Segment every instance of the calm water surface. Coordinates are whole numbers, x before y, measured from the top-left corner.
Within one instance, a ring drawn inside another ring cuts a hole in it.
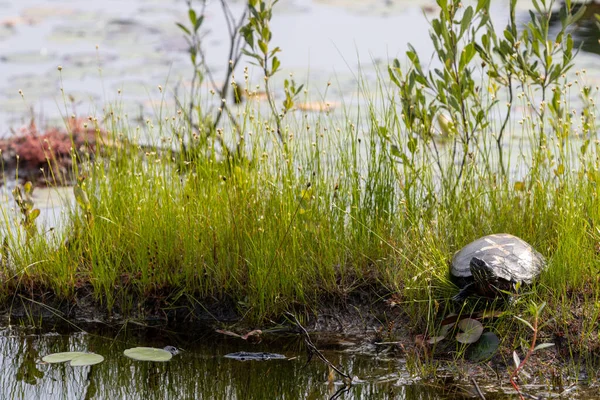
[[[304,344],[294,336],[270,338],[254,344],[204,331],[188,330],[184,334],[129,324],[117,327],[85,327],[85,331],[52,326],[36,329],[9,327],[0,328],[0,399],[328,399],[344,387],[341,382],[328,380],[328,368],[315,359],[308,364]],[[112,103],[133,118],[153,117],[162,98],[156,86],[168,88],[164,101],[171,105],[170,91],[189,84],[190,72],[185,42],[173,22],[186,20],[185,2],[161,0],[106,0],[100,3],[81,0],[0,0],[0,136],[4,136],[34,116],[38,123],[58,124],[63,115],[102,115],[104,104]],[[283,0],[278,6],[273,24],[275,42],[282,47],[283,77],[291,72],[300,80],[309,82],[311,90],[318,97],[330,81],[334,83],[328,93],[328,100],[351,103],[357,100],[356,72],[360,62],[364,79],[375,81],[375,66],[395,57],[403,58],[409,41],[425,56],[432,52],[426,19],[434,16],[428,11],[436,1],[384,0],[358,1],[326,0]],[[342,399],[446,399],[475,398],[470,386],[427,386],[407,372],[404,360],[384,353],[356,352],[356,345],[324,352],[328,358],[359,379],[347,392],[338,392]],[[209,64],[218,77],[227,61],[226,30],[216,0],[208,5],[206,47]],[[46,365],[40,361],[45,354],[63,351],[92,351],[103,355],[107,361],[97,366],[77,368],[62,364]],[[167,363],[139,363],[122,356],[123,349],[138,346],[162,347],[172,345],[184,350]],[[588,84],[600,84],[597,32],[583,31],[590,37],[575,67],[588,69]],[[54,215],[61,201],[71,202],[70,192],[57,194],[39,190],[36,206],[44,205],[44,218],[54,227],[58,220]],[[242,362],[225,358],[226,354],[238,351],[263,351],[284,354],[288,359],[263,362]],[[500,26],[507,13],[507,1],[494,1],[494,15]],[[526,16],[529,1],[519,1],[521,17]],[[488,399],[514,398],[514,396],[486,393]],[[239,12],[241,2],[231,1],[232,11]],[[586,394],[578,398],[599,398]]]
[[[341,381],[328,379],[328,368],[314,357],[308,364],[304,343],[294,335],[265,338],[261,343],[251,343],[205,331],[189,329],[182,333],[175,333],[163,328],[146,328],[133,324],[114,328],[86,327],[88,331],[47,326],[42,329],[28,329],[16,327],[5,327],[0,330],[0,398],[7,399],[326,399],[338,394],[340,399],[404,399],[408,400],[472,398],[472,389],[468,384],[439,386],[426,385],[406,372],[404,360],[386,353],[357,353],[358,341],[353,338],[342,338],[335,350],[324,350],[326,357],[356,378],[356,383],[346,391]],[[40,359],[47,354],[65,351],[91,351],[105,356],[105,362],[91,367],[75,367],[65,364],[44,364]],[[163,347],[172,344],[182,350],[168,363],[136,362],[122,355],[126,348],[141,346]],[[240,361],[224,358],[226,354],[239,351],[274,352],[287,356],[287,360],[257,361]],[[509,399],[508,395],[489,393],[488,399]],[[327,344],[316,339],[318,347],[332,349],[330,337]]]
[[[0,0],[0,136],[9,134],[11,130],[28,122],[32,116],[41,124],[61,124],[60,117],[73,114],[84,117],[91,115],[102,117],[106,104],[113,104],[119,111],[139,120],[155,117],[160,102],[173,106],[172,95],[176,87],[180,96],[191,80],[186,43],[175,21],[187,22],[185,1],[181,0],[107,0],[100,2],[81,0]],[[398,56],[402,61],[409,42],[428,60],[433,50],[429,37],[427,20],[433,18],[437,12],[434,0],[285,0],[277,5],[273,21],[274,43],[282,48],[281,58],[283,69],[277,78],[282,79],[292,72],[298,81],[308,82],[313,99],[320,99],[330,81],[334,84],[327,90],[327,100],[352,105],[359,101],[356,76],[360,64],[361,76],[372,83],[376,78],[375,68]],[[227,28],[217,1],[208,1],[205,25],[205,49],[208,64],[218,80],[223,78],[228,59]],[[577,61],[576,69],[587,68],[589,84],[597,85],[600,80],[597,33],[590,24],[579,36],[587,38],[587,45]],[[492,1],[492,16],[498,27],[503,27],[508,16],[506,0]],[[519,18],[525,22],[532,3],[528,1],[519,1]],[[240,13],[242,1],[228,1],[233,13]],[[168,89],[164,98],[157,88],[159,84]],[[63,68],[60,74],[57,69],[60,64]]]

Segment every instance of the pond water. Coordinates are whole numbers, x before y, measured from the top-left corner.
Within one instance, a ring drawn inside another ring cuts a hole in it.
[[[175,21],[187,22],[185,1],[181,0],[107,0],[99,3],[82,0],[55,0],[50,3],[42,0],[0,0],[0,136],[5,136],[34,117],[38,124],[61,125],[60,117],[74,114],[84,118],[90,115],[101,117],[107,104],[111,104],[137,122],[154,117],[161,100],[173,106],[171,90],[178,87],[180,96],[190,82],[191,74],[186,43]],[[433,50],[428,34],[429,26],[427,20],[433,18],[437,10],[435,0],[285,0],[276,6],[273,22],[274,42],[284,50],[280,56],[283,68],[279,80],[293,72],[298,81],[307,82],[315,100],[325,91],[328,81],[333,83],[327,94],[327,100],[351,105],[358,101],[357,73],[359,65],[363,79],[374,81],[377,67],[398,56],[402,61],[409,42],[427,59]],[[208,1],[205,24],[205,49],[207,60],[217,79],[223,77],[228,58],[227,28],[218,1]],[[600,82],[600,72],[597,68],[599,47],[597,31],[589,23],[580,36],[586,40],[584,48],[588,52],[580,55],[575,69],[587,68],[589,84],[596,85]],[[492,16],[499,27],[503,27],[508,15],[508,0],[493,1]],[[519,1],[519,18],[526,20],[530,1]],[[239,14],[243,1],[228,1],[234,14]],[[158,84],[168,89],[165,96],[158,91]],[[589,12],[591,22],[594,12]]]
[[[244,399],[321,399],[338,395],[340,399],[400,399],[409,400],[474,398],[474,389],[467,383],[454,383],[450,380],[435,384],[416,379],[407,372],[405,360],[389,353],[361,343],[361,339],[349,337],[314,336],[315,342],[329,360],[356,378],[353,386],[346,388],[339,377],[331,377],[327,366],[314,357],[309,363],[304,343],[295,335],[265,336],[260,343],[253,343],[203,330],[191,329],[173,331],[166,327],[147,327],[131,323],[119,326],[45,326],[42,330],[13,326],[0,329],[0,398],[21,399]],[[105,357],[104,363],[89,367],[74,367],[67,364],[46,364],[40,360],[45,355],[66,351],[94,352]],[[131,360],[123,355],[124,349],[140,346],[163,347],[168,345],[178,347],[181,351],[168,362],[143,362]],[[283,355],[286,359],[263,361],[238,361],[224,356],[238,351],[273,352]],[[511,399],[511,395],[502,393],[502,389],[509,391],[508,383],[495,382],[493,388],[486,388],[486,399]]]
[[[343,399],[445,399],[476,398],[469,384],[437,386],[425,383],[407,372],[405,359],[367,346],[356,338],[338,338],[336,347],[328,340],[316,341],[330,360],[359,379],[347,392],[339,378],[328,380],[328,368],[315,358],[308,365],[305,346],[297,336],[272,336],[256,344],[197,329],[149,328],[132,323],[120,326],[45,326],[39,329],[3,326],[0,330],[0,398],[23,399],[119,399],[205,399],[320,399],[338,395]],[[83,0],[0,0],[0,136],[6,136],[33,116],[39,124],[57,125],[64,115],[102,115],[105,104],[114,103],[137,122],[153,116],[162,96],[156,86],[171,88],[188,86],[191,73],[184,39],[174,21],[186,21],[185,1],[147,0],[106,0],[100,3]],[[283,77],[292,72],[300,80],[309,82],[317,96],[329,82],[334,82],[327,98],[333,101],[357,102],[357,71],[360,62],[364,78],[375,80],[376,67],[395,57],[403,58],[409,41],[424,55],[432,53],[427,22],[435,13],[435,0],[369,0],[281,0],[273,24],[275,42],[282,47]],[[216,0],[208,4],[206,47],[209,65],[217,75],[223,74],[227,59],[226,30]],[[43,364],[40,360],[46,354],[74,350],[95,352],[105,357],[106,362],[90,368]],[[49,227],[58,225],[61,204],[72,202],[72,192],[35,189],[36,203]],[[138,346],[163,347],[171,344],[183,350],[168,363],[142,363],[123,357],[123,349]],[[586,40],[575,69],[587,68],[589,85],[600,84],[597,32],[584,29]],[[224,356],[238,351],[269,352],[285,355],[287,360],[237,361]],[[494,18],[501,22],[507,16],[508,0],[494,1]],[[497,393],[486,387],[486,399],[514,398],[514,395]],[[519,1],[520,18],[526,18],[529,1]],[[232,10],[239,13],[240,1],[231,1]],[[510,389],[505,381],[495,385],[497,389]],[[11,194],[4,186],[3,203]]]

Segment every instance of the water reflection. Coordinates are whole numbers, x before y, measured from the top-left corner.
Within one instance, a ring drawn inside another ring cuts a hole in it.
[[[91,330],[88,326],[90,333],[66,331],[52,327],[51,332],[11,327],[0,330],[0,398],[25,399],[248,399],[319,399],[328,398],[337,393],[341,399],[402,399],[413,400],[463,398],[462,391],[455,388],[430,387],[413,384],[398,359],[334,352],[325,353],[329,359],[361,380],[346,392],[341,382],[328,380],[328,371],[325,365],[314,360],[307,365],[303,345],[295,336],[274,338],[253,344],[203,331],[186,330],[185,334],[176,334],[165,330],[133,328],[131,324],[116,330],[104,328]],[[122,355],[124,349],[140,345],[162,347],[166,345],[174,345],[184,350],[167,363],[136,362]],[[42,364],[39,359],[46,354],[64,351],[91,351],[105,356],[105,363],[90,367],[72,367],[67,364]],[[241,351],[275,351],[286,355],[289,359],[264,362],[242,362],[222,357],[228,352]]]

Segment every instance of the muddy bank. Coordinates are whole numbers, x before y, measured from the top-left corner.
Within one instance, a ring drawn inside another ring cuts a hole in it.
[[[508,387],[510,372],[513,368],[513,350],[522,351],[521,345],[531,338],[518,329],[501,336],[501,344],[493,356],[482,362],[471,362],[469,346],[462,346],[451,337],[434,345],[428,343],[426,339],[426,318],[419,319],[409,315],[408,309],[385,300],[384,296],[363,292],[358,292],[344,299],[324,297],[315,307],[297,306],[294,313],[309,333],[320,350],[332,350],[379,357],[385,356],[404,360],[409,371],[425,381],[470,384],[469,379],[473,377],[487,385],[496,383]],[[43,294],[20,293],[5,301],[1,310],[5,322],[19,320],[26,324],[50,323],[55,324],[99,324],[116,327],[132,322],[145,326],[183,333],[187,331],[208,331],[233,338],[247,344],[247,350],[252,351],[254,345],[272,337],[300,337],[302,331],[285,315],[271,317],[259,324],[247,320],[233,299],[227,298],[169,302],[159,298],[131,300],[128,304],[127,316],[120,311],[125,304],[115,304],[109,311],[102,301],[95,300],[90,286],[78,289],[72,300],[61,299],[47,292]],[[582,316],[572,309],[573,320],[565,325],[552,322],[541,330],[538,339],[539,343],[554,343],[554,346],[534,354],[525,367],[521,384],[551,388],[559,393],[565,391],[573,382],[597,382],[600,363],[600,348],[598,344],[598,331],[584,335],[576,328],[583,326]],[[486,330],[498,328],[487,322]],[[565,333],[565,326],[571,331]]]
[[[83,322],[120,323],[133,319],[145,322],[177,326],[195,325],[200,327],[215,328],[227,325],[235,325],[242,329],[252,328],[253,322],[248,320],[236,301],[227,297],[170,301],[168,294],[154,294],[143,299],[130,297],[116,301],[109,309],[105,301],[96,299],[91,286],[85,286],[75,290],[74,295],[68,299],[57,296],[50,291],[38,290],[31,292],[21,291],[8,298],[0,308],[0,314],[6,318],[10,317],[20,319],[43,320],[48,322],[59,321],[64,319]],[[356,335],[373,335],[385,331],[400,333],[404,336],[410,336],[417,327],[409,325],[410,317],[399,307],[390,305],[381,294],[358,292],[344,299],[332,297],[322,297],[319,302],[312,305],[297,305],[292,311],[302,320],[305,327],[314,332],[342,333]],[[285,325],[287,320],[283,317],[279,319],[270,317],[266,325]]]

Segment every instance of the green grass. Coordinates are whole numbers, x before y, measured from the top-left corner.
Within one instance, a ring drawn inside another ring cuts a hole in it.
[[[550,259],[551,266],[541,282],[555,296],[589,284],[598,268],[597,248],[599,213],[595,175],[597,146],[591,145],[587,157],[575,170],[556,176],[553,161],[537,162],[535,182],[528,172],[524,191],[511,180],[489,172],[478,163],[470,164],[455,195],[436,182],[434,167],[424,158],[412,172],[385,151],[378,135],[369,131],[368,125],[392,127],[394,106],[385,111],[393,116],[387,120],[369,121],[357,129],[335,117],[319,116],[316,122],[298,116],[288,122],[298,131],[286,155],[273,137],[248,140],[248,158],[226,162],[219,159],[218,150],[198,154],[182,173],[179,153],[159,149],[156,154],[136,149],[137,143],[103,149],[96,161],[84,161],[76,172],[90,202],[89,217],[76,206],[68,217],[68,229],[24,241],[22,235],[9,234],[10,274],[26,271],[21,278],[48,287],[58,293],[70,294],[77,282],[90,283],[98,296],[110,305],[121,290],[146,296],[164,289],[172,294],[202,297],[228,295],[242,302],[258,317],[279,313],[296,302],[313,304],[324,294],[346,295],[354,289],[375,284],[394,292],[398,288],[413,289],[401,294],[410,299],[428,292],[421,287],[431,284],[450,292],[452,288],[446,284],[449,256],[461,246],[482,235],[494,232],[509,232],[526,239]],[[265,122],[259,117],[247,122],[248,131],[259,132]],[[109,133],[128,131],[116,121]]]
[[[443,317],[455,308],[448,299],[458,290],[448,281],[448,263],[453,253],[475,238],[495,232],[508,232],[522,237],[547,257],[550,266],[530,293],[523,295],[506,316],[485,325],[518,349],[520,339],[529,337],[529,330],[512,316],[527,317],[528,302],[547,302],[544,318],[552,322],[542,329],[542,341],[554,341],[558,334],[567,339],[568,355],[591,354],[598,349],[600,209],[598,201],[598,145],[593,143],[576,162],[566,157],[564,174],[555,174],[556,162],[533,151],[522,162],[533,165],[522,176],[502,177],[495,165],[485,165],[479,160],[470,164],[455,193],[437,181],[435,165],[422,153],[413,170],[398,162],[371,125],[392,130],[398,117],[393,101],[377,115],[348,122],[348,115],[289,116],[287,123],[294,136],[285,154],[273,136],[263,132],[266,121],[257,111],[253,120],[243,121],[247,130],[247,156],[228,162],[220,159],[218,148],[207,147],[190,160],[183,160],[178,152],[139,146],[133,139],[99,150],[95,160],[83,160],[74,172],[89,201],[89,207],[74,205],[65,220],[66,229],[26,238],[24,228],[11,229],[15,215],[6,212],[4,233],[9,251],[5,261],[1,297],[9,304],[17,292],[33,298],[49,292],[64,300],[76,297],[78,288],[91,287],[99,306],[128,315],[139,315],[141,300],[167,308],[174,304],[195,305],[229,298],[248,323],[279,317],[286,310],[310,309],[317,312],[331,302],[344,301],[358,293],[371,295],[371,301],[392,297],[409,316],[414,333],[433,334]],[[111,141],[118,141],[117,131],[133,138],[135,132],[116,119],[106,128]],[[563,148],[580,155],[581,139],[566,137]],[[376,90],[393,98],[393,91],[381,84]],[[469,301],[465,313],[475,305]],[[245,115],[253,114],[248,104]]]
[[[11,228],[14,215],[5,213],[4,235],[7,239],[8,257],[3,257],[2,298],[8,302],[17,291],[34,295],[49,291],[66,300],[76,296],[77,288],[89,286],[100,306],[134,314],[139,299],[155,299],[165,307],[177,302],[191,304],[230,298],[247,321],[261,322],[290,310],[306,308],[318,311],[326,301],[344,300],[359,292],[383,299],[393,296],[407,312],[414,332],[430,333],[451,306],[449,299],[457,290],[448,280],[449,261],[453,253],[474,239],[490,233],[507,232],[523,238],[548,258],[549,267],[529,294],[524,294],[505,316],[487,327],[519,344],[519,339],[529,336],[527,328],[514,319],[515,314],[527,318],[528,303],[548,302],[543,319],[550,324],[541,331],[549,342],[558,336],[567,339],[567,352],[592,354],[599,347],[598,318],[600,314],[600,207],[598,196],[600,145],[595,138],[595,124],[586,128],[578,118],[559,120],[550,111],[541,117],[528,107],[526,95],[514,100],[524,110],[521,119],[511,118],[507,132],[511,146],[507,175],[502,173],[493,134],[498,131],[503,113],[489,115],[489,125],[482,126],[459,179],[455,160],[448,156],[459,137],[417,138],[407,126],[397,91],[382,77],[374,89],[361,85],[368,106],[364,110],[306,116],[299,112],[285,116],[286,137],[292,137],[284,149],[274,131],[272,120],[249,102],[236,118],[244,130],[244,155],[224,160],[216,140],[191,139],[187,147],[197,150],[186,155],[168,147],[183,135],[170,134],[190,129],[182,115],[166,112],[147,126],[152,146],[138,142],[139,132],[116,114],[102,128],[113,145],[100,148],[94,160],[78,157],[74,174],[89,201],[74,206],[66,219],[66,229],[25,239],[25,233]],[[567,100],[577,95],[567,77],[556,88],[564,92],[565,109],[573,109]],[[490,95],[483,91],[482,101],[491,103]],[[480,87],[489,87],[494,82],[484,79]],[[435,141],[440,157],[436,157],[431,144]],[[234,137],[226,129],[223,138]]]

